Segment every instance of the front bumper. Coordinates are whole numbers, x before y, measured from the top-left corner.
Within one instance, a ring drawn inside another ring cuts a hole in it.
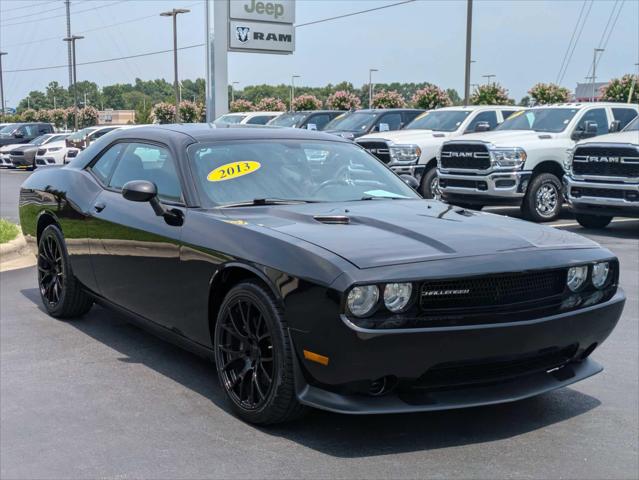
[[[16,168],[28,168],[32,167],[34,163],[34,159],[29,157],[23,156],[19,156],[11,155],[10,158],[12,165]]]
[[[477,175],[446,171],[438,169],[439,186],[444,199],[459,197],[481,197],[484,203],[511,203],[515,204],[520,203],[525,194],[532,172],[528,171],[495,171],[490,173]]]
[[[590,307],[528,321],[513,321],[509,323],[382,331],[357,328],[347,322],[328,322],[320,335],[299,331],[291,331],[296,351],[309,350],[330,358],[327,366],[300,359],[305,370],[307,383],[298,387],[299,402],[318,408],[345,413],[389,413],[448,409],[513,401],[560,388],[598,373],[602,368],[586,357],[606,339],[620,318],[626,300],[621,288],[610,300]],[[372,397],[358,388],[384,377],[397,379],[397,388],[384,396]],[[556,352],[562,352],[561,362],[557,364],[538,361]],[[473,380],[464,381],[467,370],[473,373]],[[432,373],[436,373],[439,383],[432,384]],[[484,379],[484,368],[491,371]],[[500,377],[502,371],[511,373]]]
[[[0,154],[0,168],[13,168],[13,165],[9,156],[9,154]]]
[[[602,182],[581,180],[565,175],[563,179],[564,195],[575,212],[579,213],[618,216],[639,217],[639,183],[607,182]]]

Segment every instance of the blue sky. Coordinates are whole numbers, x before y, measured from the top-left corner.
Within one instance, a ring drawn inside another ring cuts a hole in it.
[[[424,0],[361,15],[299,28],[295,55],[288,56],[229,53],[229,81],[238,81],[240,86],[263,83],[289,83],[291,74],[299,74],[298,84],[315,86],[347,80],[358,86],[367,82],[369,68],[380,69],[374,78],[379,82],[406,81],[426,81],[463,91],[466,5],[465,0],[429,1]],[[474,10],[472,83],[482,83],[482,74],[492,74],[518,101],[531,85],[539,81],[555,81],[583,0],[513,0],[509,1],[475,0]],[[190,7],[191,13],[179,17],[179,44],[183,46],[204,42],[204,5],[202,0],[73,0],[72,31],[79,32],[90,30],[78,44],[78,62],[104,59],[172,48],[170,19],[159,17],[161,11],[175,7]],[[66,46],[60,39],[26,44],[44,38],[66,36],[63,0],[0,0],[0,49],[10,54],[2,58],[4,70],[66,64]],[[604,80],[636,70],[639,59],[639,0],[624,0],[621,14],[597,69],[598,78]],[[78,79],[94,81],[100,85],[144,79],[165,78],[172,81],[172,54],[162,54],[138,59],[78,67]],[[588,75],[594,47],[598,45],[615,0],[595,0],[562,84],[572,89]],[[398,0],[297,0],[297,24],[392,3]],[[10,107],[32,89],[43,89],[51,79],[68,84],[67,69],[60,69],[4,74],[5,94]],[[180,51],[180,78],[204,77],[204,48]],[[103,27],[146,16],[150,17],[107,28]]]

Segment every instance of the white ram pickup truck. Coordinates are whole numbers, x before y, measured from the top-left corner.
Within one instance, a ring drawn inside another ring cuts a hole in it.
[[[449,203],[465,207],[479,209],[486,205],[519,205],[527,218],[539,222],[555,220],[559,216],[563,202],[562,181],[565,163],[576,142],[583,139],[618,131],[636,117],[639,109],[637,105],[617,103],[568,103],[548,106],[534,107],[512,115],[494,131],[469,135],[444,142],[438,156],[438,168],[437,172],[442,198]]]
[[[407,174],[412,176],[419,182],[421,194],[426,198],[438,197],[436,166],[437,168],[436,154],[444,141],[469,133],[490,131],[495,128],[510,115],[522,108],[514,106],[498,106],[482,105],[463,107],[448,107],[428,111],[420,115],[400,130],[379,132],[363,136],[355,141],[389,166],[398,174]]]
[[[635,118],[622,132],[605,135],[577,143],[565,166],[566,172],[564,179],[564,195],[575,212],[577,221],[585,228],[603,228],[608,225],[614,216],[618,216],[639,218],[639,118]]]

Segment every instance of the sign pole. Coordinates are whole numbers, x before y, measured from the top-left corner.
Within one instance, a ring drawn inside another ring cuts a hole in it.
[[[207,97],[206,101],[207,111],[207,122],[211,122],[216,118],[221,115],[228,112],[228,63],[227,59],[228,41],[228,2],[224,1],[217,1],[213,0],[213,29],[212,34],[210,28],[210,16],[207,16],[208,23],[207,32],[207,59],[209,65],[207,71],[209,80],[207,83]],[[210,9],[209,4],[211,0],[207,0],[206,5]]]

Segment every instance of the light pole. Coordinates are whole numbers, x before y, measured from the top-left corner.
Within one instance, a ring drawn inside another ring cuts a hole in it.
[[[231,102],[234,102],[234,86],[237,84],[239,84],[239,81],[235,81],[231,82]]]
[[[488,74],[486,75],[482,75],[482,77],[487,79],[486,84],[489,85],[491,84],[490,79],[497,76],[494,74]]]
[[[464,107],[468,105],[470,97],[470,84],[471,80],[470,76],[471,66],[471,55],[472,33],[472,0],[467,0],[466,36],[466,44],[465,67],[464,103]]]
[[[595,48],[593,52],[593,60],[592,81],[592,94],[591,101],[594,102],[595,100],[595,93],[596,71],[596,64],[597,54],[604,51],[604,49],[599,48]]]
[[[174,82],[176,106],[175,113],[175,122],[179,124],[179,110],[180,96],[178,78],[178,68],[177,45],[177,14],[190,13],[189,9],[174,9],[173,10],[161,13],[159,16],[172,17],[173,21],[173,39],[174,61]]]
[[[371,68],[370,70],[369,68],[369,109],[372,108],[373,87],[372,82],[372,74],[373,72],[377,72],[380,70]]]
[[[4,118],[5,114],[5,102],[3,85],[2,62],[2,57],[8,53],[0,51],[0,106],[1,110],[0,114],[0,118]]]
[[[77,85],[76,55],[76,49],[75,45],[76,41],[85,38],[82,36],[73,35],[62,39],[66,42],[71,42],[72,50],[72,76],[74,96],[74,131],[78,131],[78,108]]]
[[[294,82],[295,78],[299,78],[302,76],[298,75],[295,75],[295,74],[291,76],[291,89],[290,106],[289,110],[293,112],[293,103],[295,96],[295,87]]]

